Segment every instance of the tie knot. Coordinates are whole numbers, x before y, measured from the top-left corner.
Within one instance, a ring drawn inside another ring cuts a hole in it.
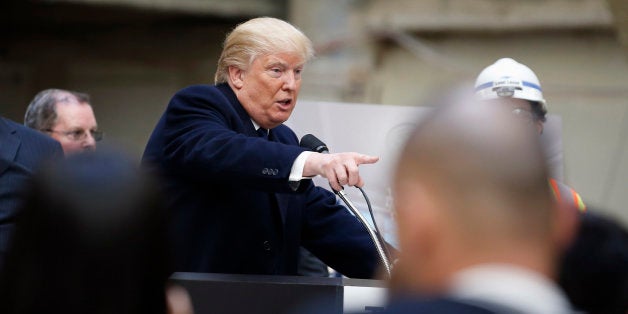
[[[265,139],[268,139],[268,130],[264,128],[259,127],[261,128],[257,129],[257,132],[259,136]]]

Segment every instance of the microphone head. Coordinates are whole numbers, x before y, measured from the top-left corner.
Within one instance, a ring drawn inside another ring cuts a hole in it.
[[[311,134],[307,134],[301,138],[300,143],[299,145],[304,148],[306,148],[312,151],[320,153],[327,153],[329,152],[328,148],[325,143],[324,143],[319,139],[315,136]]]

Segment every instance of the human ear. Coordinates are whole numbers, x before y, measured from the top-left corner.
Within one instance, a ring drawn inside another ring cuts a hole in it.
[[[244,71],[241,69],[235,66],[229,66],[228,70],[229,74],[229,79],[231,83],[231,85],[237,89],[239,89],[243,87],[243,81]]]

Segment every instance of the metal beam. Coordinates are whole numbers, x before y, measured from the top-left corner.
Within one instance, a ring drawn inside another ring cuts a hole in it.
[[[628,58],[628,1],[624,0],[608,0],[609,7],[613,15],[614,22],[617,32],[617,36],[619,41],[622,45],[625,52],[626,58]]]
[[[387,1],[371,1],[367,11],[369,24],[372,29],[379,30],[397,29],[414,32],[481,31],[493,31],[498,32],[505,31],[567,29],[589,29],[593,28],[612,29],[612,17],[605,0],[545,0],[525,1],[503,0],[477,0],[471,1],[449,0],[426,0],[422,1],[406,0],[389,0]],[[616,0],[621,2],[626,0]]]
[[[284,9],[285,5],[284,1],[262,0],[231,0],[227,1],[221,0],[43,0],[37,2],[54,3],[66,3],[90,5],[113,6],[124,6],[139,9],[176,12],[189,13],[201,15],[212,15],[228,17],[241,16],[282,16],[285,14]]]

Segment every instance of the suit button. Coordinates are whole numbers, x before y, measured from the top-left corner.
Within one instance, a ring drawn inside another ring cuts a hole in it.
[[[268,168],[264,168],[262,171],[262,175],[263,174],[265,175],[269,173],[269,169]]]
[[[279,171],[277,170],[279,169],[273,169],[272,172],[273,175],[277,175]]]
[[[263,244],[264,250],[267,251],[271,251],[271,246],[269,241],[264,241]]]

